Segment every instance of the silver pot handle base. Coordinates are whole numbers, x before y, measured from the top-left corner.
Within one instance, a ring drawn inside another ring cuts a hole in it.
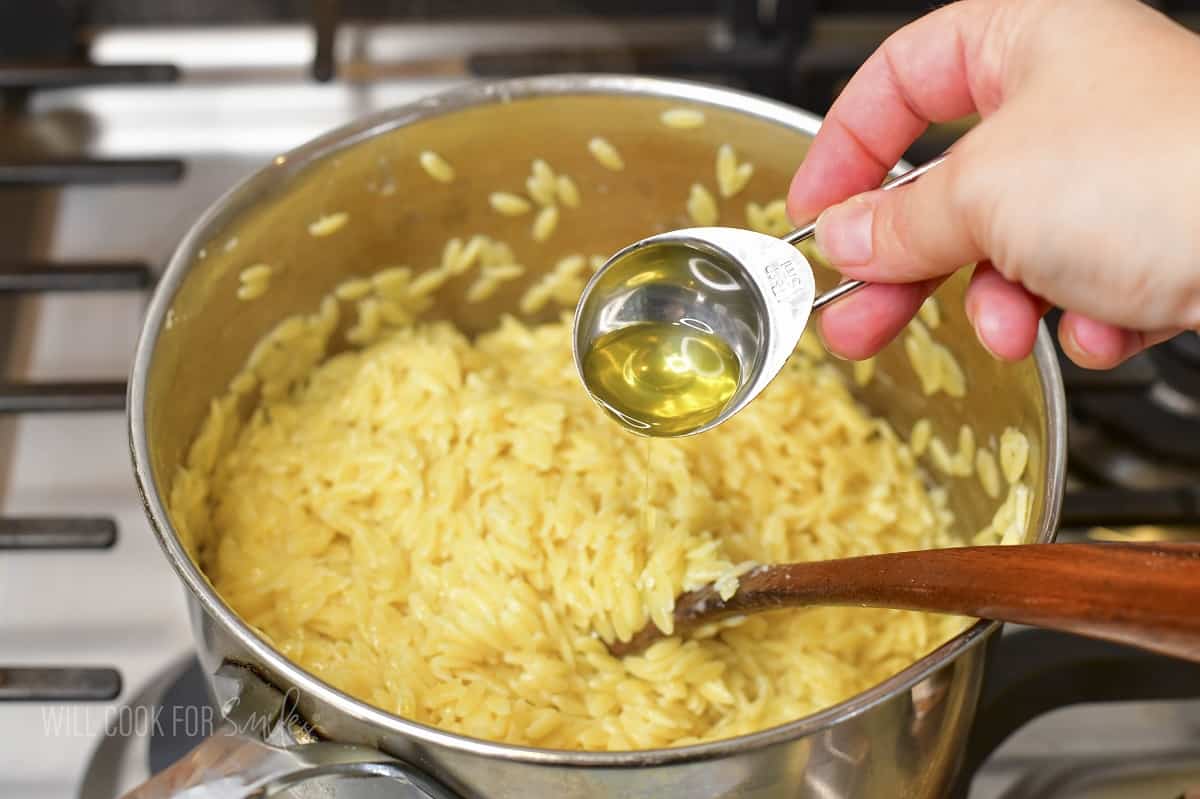
[[[165,770],[124,795],[121,799],[266,799],[314,780],[387,779],[393,781],[388,794],[403,799],[461,799],[417,767],[368,747],[333,743],[316,739],[309,724],[296,713],[290,698],[243,665],[226,662],[216,672],[217,680],[234,682],[231,701],[222,706],[223,722],[213,734]]]

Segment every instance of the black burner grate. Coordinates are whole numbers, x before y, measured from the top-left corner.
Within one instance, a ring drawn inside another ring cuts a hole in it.
[[[111,701],[119,696],[121,689],[121,676],[115,669],[107,668],[6,667],[0,667],[0,701],[74,702]]]
[[[126,383],[109,381],[65,381],[23,382],[9,381],[0,384],[0,413],[89,412],[119,412],[125,408]]]
[[[1163,383],[1194,402],[1194,409],[1200,416],[1200,334],[1189,330],[1154,348],[1149,353],[1149,357],[1157,369]]]
[[[170,83],[178,79],[179,71],[175,66],[160,64],[99,65],[80,62],[52,61],[15,62],[0,64],[0,90],[21,90],[52,89],[91,85],[142,83]]]
[[[1112,448],[1126,448],[1130,457],[1175,467],[1192,486],[1200,485],[1200,336],[1188,331],[1133,358],[1113,371],[1088,371],[1076,366],[1059,350],[1072,421],[1079,425],[1097,430],[1110,439]],[[1098,460],[1080,446],[1072,449],[1077,465],[1092,468],[1094,479],[1120,485],[1124,479],[1098,464]],[[1051,314],[1050,323],[1056,327],[1057,314]],[[1200,518],[1192,518],[1188,523],[1200,524]]]
[[[0,62],[0,94],[9,110],[20,111],[31,92],[83,85],[175,81],[179,70],[167,64],[99,66],[69,59],[71,47],[46,47],[47,61],[28,60],[26,50],[8,48],[6,53],[20,53],[21,62]],[[158,183],[179,181],[185,170],[181,159],[22,158],[18,161],[0,157],[0,190],[27,187],[51,188],[71,184]],[[154,282],[150,266],[140,262],[87,262],[57,263],[9,259],[0,263],[0,294],[55,292],[144,291]],[[0,701],[104,702],[116,699],[121,693],[121,675],[110,667],[10,666],[0,664]],[[117,541],[116,520],[106,517],[0,517],[0,550],[36,557],[64,551],[109,551]],[[0,382],[0,413],[118,411],[124,409],[125,383],[114,381],[46,382],[28,383]],[[44,30],[58,30],[56,18]],[[35,20],[30,22],[29,30],[41,30]]]
[[[32,262],[0,262],[0,293],[75,292],[110,291],[137,291],[149,288],[153,282],[153,275],[148,264],[141,262],[85,262],[62,263]]]
[[[175,182],[183,176],[184,168],[182,161],[174,159],[44,159],[35,161],[16,161],[0,162],[0,187],[22,187],[55,186],[71,184],[145,183]]]
[[[117,527],[114,519],[107,517],[0,517],[0,550],[110,549],[116,543]]]

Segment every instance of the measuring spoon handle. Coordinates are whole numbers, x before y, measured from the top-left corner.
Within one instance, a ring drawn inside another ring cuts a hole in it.
[[[945,160],[949,153],[947,152],[884,183],[882,189],[887,190],[910,184]],[[818,310],[866,285],[865,281],[851,280],[842,283],[830,290],[820,295],[814,300],[813,309]],[[816,220],[783,236],[783,240],[791,244],[796,245],[811,238],[815,232]]]

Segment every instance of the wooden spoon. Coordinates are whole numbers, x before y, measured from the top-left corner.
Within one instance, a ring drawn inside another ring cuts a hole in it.
[[[761,566],[741,576],[736,594],[724,601],[711,584],[677,597],[674,611],[675,635],[726,617],[782,608],[837,605],[916,610],[1018,623],[1114,641],[1189,660],[1200,661],[1200,543],[1093,543],[968,547],[915,551],[824,561]],[[664,636],[651,622],[627,642],[615,641],[607,646],[618,657],[638,652]]]

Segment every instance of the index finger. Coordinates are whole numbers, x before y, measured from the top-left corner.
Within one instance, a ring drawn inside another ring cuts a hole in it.
[[[1001,92],[1000,60],[989,57],[1000,46],[984,40],[995,34],[994,19],[1003,6],[981,0],[966,0],[936,10],[894,33],[863,63],[834,103],[792,181],[788,199],[789,215],[798,225],[812,220],[825,208],[858,193],[878,187],[889,170],[930,123],[957,119],[976,111],[988,113],[998,106]]]

